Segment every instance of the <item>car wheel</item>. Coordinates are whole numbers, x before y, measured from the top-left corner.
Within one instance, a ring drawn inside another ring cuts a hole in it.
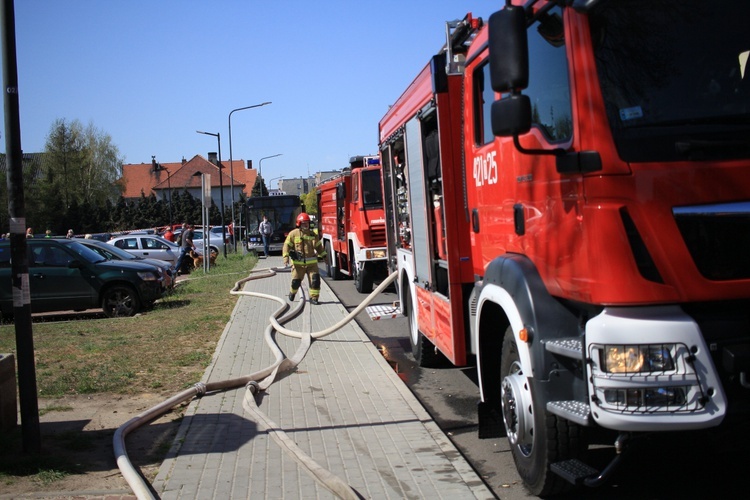
[[[140,307],[139,299],[137,293],[132,287],[125,285],[114,285],[105,290],[102,297],[102,308],[106,316],[111,317],[118,317],[133,316],[139,311]]]
[[[370,269],[366,263],[364,263],[361,270],[359,268],[359,264],[355,260],[352,264],[354,275],[355,286],[358,292],[368,294],[372,292],[373,286],[373,278]]]
[[[0,317],[0,321],[4,324],[12,323],[14,320],[14,316],[12,312],[2,312],[1,316]]]

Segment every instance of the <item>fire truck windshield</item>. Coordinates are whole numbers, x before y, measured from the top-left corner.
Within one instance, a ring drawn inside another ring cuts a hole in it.
[[[382,194],[380,170],[366,170],[362,172],[362,179],[363,201],[365,208],[383,208],[383,199]]]
[[[750,43],[746,21],[750,18],[750,3],[746,0],[725,0],[713,2],[702,0],[628,0],[613,2],[603,2],[590,12],[590,24],[598,72],[609,120],[620,156],[625,160],[634,162],[715,159],[747,157],[750,152],[750,75],[747,66]]]

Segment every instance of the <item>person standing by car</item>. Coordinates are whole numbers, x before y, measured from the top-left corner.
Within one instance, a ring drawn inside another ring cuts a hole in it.
[[[270,239],[273,232],[273,228],[266,215],[263,215],[263,219],[259,226],[259,231],[261,235],[263,241],[264,249],[264,254],[267,259],[269,252]]]
[[[187,223],[182,222],[180,233],[175,236],[175,240],[174,241],[177,245],[181,246],[182,244],[182,235],[187,231],[188,227]]]
[[[285,266],[292,264],[292,279],[289,300],[293,301],[305,275],[307,275],[310,289],[310,304],[318,304],[321,282],[317,262],[327,256],[322,241],[310,229],[310,218],[308,214],[303,212],[297,218],[297,227],[288,234],[283,247],[282,255]]]
[[[184,224],[184,230],[181,235],[180,254],[178,259],[176,263],[176,270],[178,274],[182,272],[183,261],[187,253],[191,250],[195,251],[195,246],[193,242],[194,232],[194,224]]]

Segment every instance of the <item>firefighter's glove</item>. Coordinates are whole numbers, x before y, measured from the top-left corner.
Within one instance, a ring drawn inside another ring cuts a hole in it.
[[[289,267],[290,265],[290,260],[289,256],[284,256],[283,258],[283,262],[285,267]]]
[[[317,261],[319,262],[323,262],[325,261],[325,257],[323,256],[318,255],[317,257]]]

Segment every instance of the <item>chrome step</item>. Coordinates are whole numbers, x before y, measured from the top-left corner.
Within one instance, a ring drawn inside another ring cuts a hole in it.
[[[590,425],[590,406],[580,401],[570,400],[572,401],[552,401],[547,403],[546,407],[547,411],[577,424],[584,426]]]
[[[365,308],[369,316],[372,321],[384,319],[393,319],[398,317],[402,315],[398,306],[396,305],[373,305]]]
[[[583,344],[581,338],[565,338],[561,339],[557,339],[544,342],[546,350],[556,354],[576,359],[583,359]]]

